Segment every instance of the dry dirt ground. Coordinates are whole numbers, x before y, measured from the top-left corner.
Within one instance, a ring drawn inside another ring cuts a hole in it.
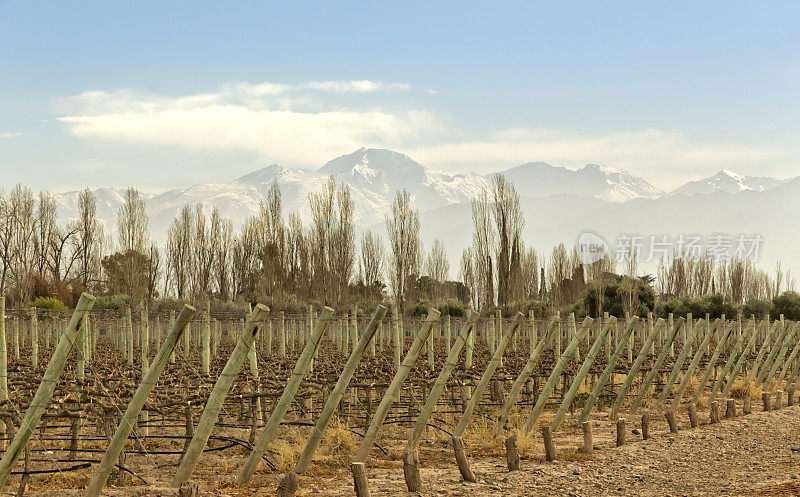
[[[741,402],[737,401],[738,418],[722,420],[719,424],[708,424],[709,409],[699,409],[701,427],[690,429],[685,410],[678,411],[680,433],[670,435],[663,415],[651,406],[650,439],[643,441],[638,431],[639,416],[627,416],[627,445],[615,447],[615,425],[601,414],[594,418],[595,451],[591,457],[581,454],[582,437],[575,421],[566,421],[556,437],[559,460],[544,463],[541,438],[537,436],[521,441],[522,470],[509,473],[506,469],[502,440],[490,437],[474,440],[487,430],[475,429],[465,435],[472,467],[478,478],[477,484],[461,482],[446,436],[432,434],[420,449],[420,468],[426,494],[476,497],[494,495],[636,495],[657,496],[718,495],[800,495],[800,406],[784,407],[777,411],[761,412],[759,403],[753,402],[753,413],[742,417]],[[232,482],[244,453],[220,455],[214,453],[203,457],[194,475],[203,496],[236,496],[273,495],[283,472],[259,470],[249,487],[238,487]],[[388,455],[374,452],[366,467],[372,495],[407,495],[399,456],[404,429],[399,427],[383,439]],[[351,476],[344,463],[344,453],[340,461],[330,460],[317,465],[310,475],[301,475],[298,495],[354,496]],[[108,490],[107,494],[121,497],[175,495],[175,491],[163,487],[174,470],[174,464],[167,464],[157,472],[144,459],[136,466],[154,483],[153,487],[139,486]],[[45,489],[39,482],[32,484],[25,495],[47,497],[80,494],[88,475],[75,478],[73,489]],[[5,495],[13,495],[18,485],[18,479],[5,488]]]

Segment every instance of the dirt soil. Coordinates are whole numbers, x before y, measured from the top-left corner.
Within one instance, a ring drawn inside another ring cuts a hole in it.
[[[777,411],[761,412],[759,404],[753,403],[754,413],[741,416],[741,404],[737,401],[738,418],[722,420],[719,424],[707,424],[709,409],[699,410],[702,425],[690,430],[685,410],[678,413],[681,430],[677,435],[670,434],[663,416],[651,408],[650,440],[642,441],[638,428],[638,417],[627,416],[627,445],[615,447],[615,424],[605,417],[594,418],[595,451],[591,457],[577,451],[583,442],[575,422],[566,422],[555,438],[560,461],[544,462],[539,435],[530,440],[528,446],[521,446],[522,470],[509,473],[506,469],[501,440],[470,444],[469,433],[465,436],[473,470],[478,478],[478,483],[462,483],[445,436],[431,437],[420,448],[420,471],[427,495],[479,496],[508,495],[629,495],[660,496],[719,495],[800,495],[800,406],[786,407]],[[204,496],[234,496],[273,495],[282,472],[259,470],[248,487],[238,487],[232,480],[244,455],[232,454],[225,456],[205,456],[194,475]],[[392,442],[389,456],[377,455],[367,462],[367,471],[372,495],[407,495],[397,448]],[[300,477],[299,495],[354,496],[351,474],[343,464]],[[105,494],[119,497],[177,495],[177,491],[163,487],[175,467],[166,467],[163,475],[152,475],[155,485],[108,489]],[[25,495],[43,497],[81,494],[81,490],[29,490]],[[17,486],[11,483],[3,495],[12,495]],[[82,480],[76,487],[85,486]]]

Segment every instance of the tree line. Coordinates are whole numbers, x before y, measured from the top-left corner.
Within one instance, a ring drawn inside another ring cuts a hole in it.
[[[707,257],[662,259],[654,276],[640,274],[635,256],[627,259],[619,271],[610,254],[591,264],[582,263],[575,248],[569,250],[562,242],[544,254],[523,241],[525,218],[514,185],[498,174],[471,204],[473,241],[460,255],[457,279],[453,279],[445,245],[437,238],[426,252],[420,238],[420,217],[409,191],[397,191],[385,220],[386,233],[366,231],[357,239],[354,223],[354,203],[348,186],[330,176],[321,189],[308,195],[310,218],[305,220],[297,213],[284,213],[280,186],[274,181],[256,210],[238,229],[213,206],[185,205],[174,218],[161,245],[151,239],[145,200],[136,188],[127,188],[114,227],[104,227],[97,216],[97,198],[87,187],[76,196],[76,218],[64,224],[58,220],[54,195],[18,185],[7,193],[0,192],[0,288],[13,302],[26,303],[38,298],[53,297],[71,306],[82,291],[127,296],[132,303],[160,298],[195,299],[215,298],[224,301],[260,301],[288,307],[314,302],[343,308],[357,301],[376,302],[390,297],[403,312],[419,302],[471,306],[483,312],[548,306],[554,309],[575,308],[586,314],[597,314],[619,306],[617,313],[631,315],[648,306],[642,288],[647,287],[662,301],[719,294],[736,304],[775,298],[783,290],[794,290],[794,279],[777,264],[774,277],[745,260],[716,261]]]

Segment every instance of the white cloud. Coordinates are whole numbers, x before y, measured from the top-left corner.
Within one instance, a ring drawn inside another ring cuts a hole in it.
[[[108,92],[96,91],[84,93],[62,101],[61,106],[68,111],[58,120],[66,124],[72,135],[85,138],[97,138],[144,144],[171,145],[198,151],[255,152],[271,160],[304,165],[318,165],[337,155],[362,146],[404,145],[416,142],[420,136],[430,133],[436,126],[432,115],[426,112],[352,108],[336,106],[328,99],[317,99],[302,93],[290,96],[285,94],[296,89],[269,83],[254,84],[240,83],[225,85],[219,92],[175,97],[140,95],[126,91]],[[319,90],[337,92],[363,92],[388,87],[382,83],[356,81],[336,84],[319,83]]]
[[[469,169],[488,172],[532,161],[542,161],[569,167],[579,167],[588,163],[598,163],[616,166],[644,176],[662,188],[670,189],[686,181],[689,176],[699,178],[723,168],[736,169],[745,174],[780,174],[784,170],[791,171],[792,165],[800,162],[800,151],[784,147],[717,142],[699,142],[691,140],[679,132],[653,129],[625,132],[598,134],[579,134],[563,131],[523,128],[515,128],[494,133],[484,139],[445,142],[431,146],[422,146],[408,152],[425,164],[442,168],[451,168],[456,165]],[[765,163],[773,167],[771,171],[763,171]]]
[[[171,97],[139,94],[130,91],[86,92],[61,102],[62,111],[60,119],[74,136],[140,144],[176,146],[195,151],[256,153],[268,160],[296,165],[317,166],[338,155],[363,146],[389,148],[408,153],[426,165],[443,169],[466,169],[487,173],[532,161],[543,161],[567,167],[579,167],[590,162],[617,166],[643,176],[660,188],[671,189],[688,180],[707,176],[723,168],[751,175],[790,176],[800,162],[800,149],[783,146],[693,140],[678,131],[649,129],[607,133],[577,133],[559,130],[528,128],[511,128],[480,136],[455,137],[461,130],[444,128],[443,122],[452,122],[451,118],[423,110],[394,109],[385,107],[360,108],[336,105],[337,94],[409,89],[409,85],[364,80],[311,82],[293,85],[274,83],[228,83],[215,92]]]
[[[10,139],[18,137],[25,135],[25,133],[18,131],[13,131],[11,132],[6,132],[0,133],[0,139]]]

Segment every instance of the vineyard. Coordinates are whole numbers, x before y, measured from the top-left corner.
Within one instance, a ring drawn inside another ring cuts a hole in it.
[[[543,320],[534,315],[444,316],[432,308],[424,318],[401,317],[391,305],[379,305],[370,315],[358,309],[343,315],[325,307],[293,315],[272,312],[262,304],[236,312],[213,313],[208,304],[159,315],[144,308],[93,311],[94,296],[82,295],[74,311],[51,311],[1,308],[0,333],[0,449],[0,486],[19,495],[68,489],[89,497],[111,488],[121,492],[153,489],[148,495],[290,495],[333,491],[320,482],[347,478],[351,494],[423,492],[436,482],[424,478],[425,465],[448,468],[464,482],[478,482],[482,476],[472,458],[495,461],[511,472],[544,460],[590,460],[600,451],[653,435],[717,423],[757,410],[771,411],[795,403],[800,324],[786,320],[722,319],[694,316],[576,319],[570,314]],[[398,472],[402,479],[371,484],[372,469]]]

